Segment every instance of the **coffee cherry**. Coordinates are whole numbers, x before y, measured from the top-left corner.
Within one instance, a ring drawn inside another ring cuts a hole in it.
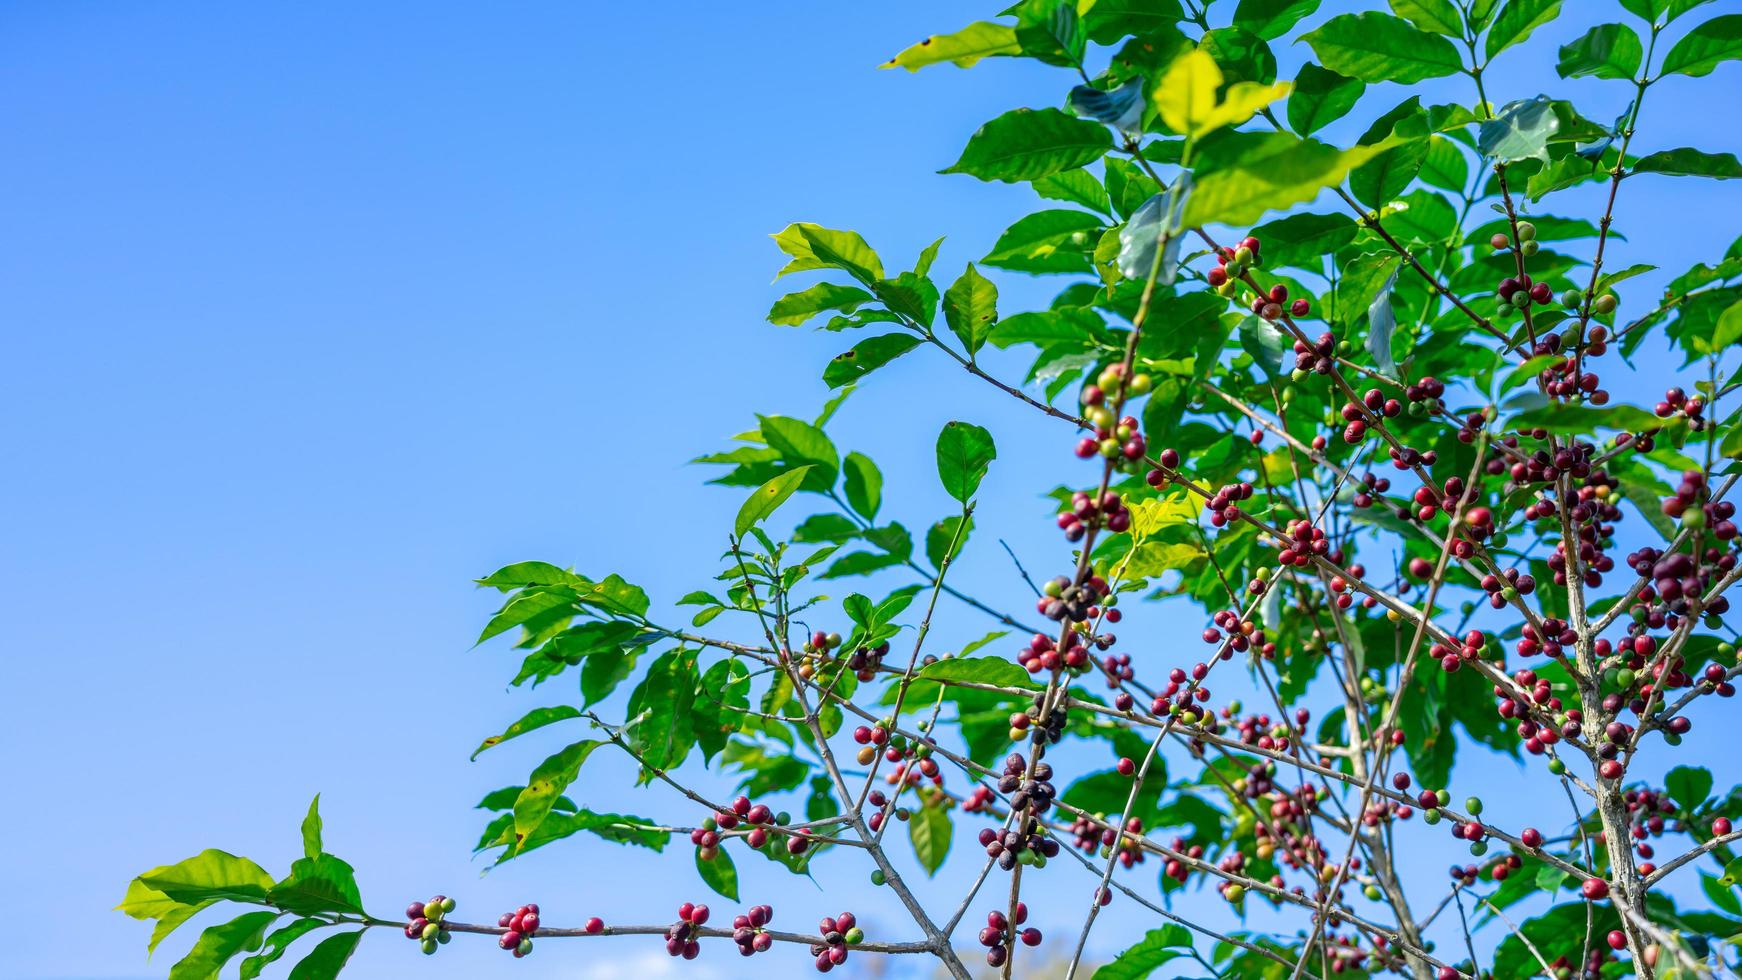
[[[587,919],[584,925],[584,931],[589,935],[596,935],[601,933],[605,927],[603,921],[598,917],[592,917]]]
[[[1131,758],[1121,757],[1117,763],[1117,770],[1120,775],[1125,776],[1132,776],[1136,771],[1136,764]]]
[[[1720,816],[1714,819],[1711,825],[1711,831],[1714,836],[1720,837],[1730,834],[1732,830],[1732,825],[1729,818]]]
[[[1586,899],[1594,901],[1606,898],[1609,893],[1609,884],[1601,878],[1591,878],[1585,880],[1581,886],[1581,893]]]
[[[1607,944],[1614,950],[1621,950],[1625,948],[1627,944],[1626,935],[1619,929],[1609,931],[1606,937]]]

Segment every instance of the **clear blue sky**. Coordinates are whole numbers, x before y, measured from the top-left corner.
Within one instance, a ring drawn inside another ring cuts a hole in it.
[[[468,648],[494,601],[468,581],[510,561],[535,558],[628,577],[667,603],[707,578],[741,493],[708,488],[686,459],[719,446],[760,410],[810,416],[826,396],[819,371],[846,340],[764,324],[779,258],[765,236],[793,219],[857,228],[897,262],[948,231],[941,270],[978,256],[1033,201],[1027,189],[939,175],[976,125],[1015,105],[1056,105],[1071,80],[1063,72],[1003,61],[909,77],[873,68],[909,41],[993,13],[996,2],[691,4],[121,4],[17,2],[0,5],[0,305],[9,371],[3,399],[5,679],[0,688],[8,805],[0,809],[0,916],[17,934],[0,948],[0,976],[35,978],[161,976],[194,929],[145,964],[146,926],[110,912],[130,874],[213,845],[284,867],[309,796],[322,791],[330,849],[356,863],[366,900],[385,913],[437,890],[458,896],[468,920],[538,900],[552,920],[669,921],[676,902],[705,894],[681,847],[665,859],[579,839],[481,878],[467,851],[483,821],[469,808],[485,791],[521,780],[549,744],[514,745],[468,765],[478,738],[572,689],[508,690],[509,653]],[[1062,557],[1039,492],[1074,475],[1066,437],[920,353],[866,384],[834,425],[838,444],[871,452],[889,476],[888,512],[919,528],[948,511],[932,467],[932,435],[954,416],[990,426],[1001,449],[978,516],[1042,570]],[[1618,213],[1623,266],[1664,250],[1714,259],[1735,234],[1736,187],[1658,177],[1627,186]],[[1504,66],[1497,96],[1572,95],[1602,120],[1626,101],[1623,85],[1555,79],[1546,51],[1620,10],[1611,0],[1585,0]],[[1647,108],[1639,146],[1737,150],[1737,134],[1703,111],[1742,80],[1735,64],[1703,82],[1668,82]],[[546,947],[512,971],[523,977],[659,976],[665,957],[654,939]],[[391,934],[364,943],[356,975],[455,977],[508,974],[508,961],[488,943],[456,943],[429,963]],[[627,790],[629,766],[600,757],[581,794],[596,805],[684,821],[698,816],[658,790]],[[772,901],[788,924],[815,917],[819,893],[769,865],[741,859],[745,902]],[[828,913],[852,906],[886,935],[909,935],[848,860],[820,866]],[[1521,770],[1504,761],[1465,768],[1457,790],[1487,789],[1501,822],[1525,823]],[[1024,592],[989,533],[972,544],[962,580],[1018,606]],[[1185,609],[1148,609],[1132,617],[1163,656],[1202,627]],[[1108,955],[1150,921],[1116,905],[1093,946]],[[940,650],[981,635],[988,622],[955,606],[940,629]],[[1457,853],[1441,833],[1420,831],[1422,874],[1439,875]],[[1080,919],[1079,889],[1036,914],[1055,936]],[[970,862],[959,852],[927,893],[954,896]],[[724,943],[703,953],[715,977],[744,969]],[[1006,277],[1006,307],[1049,294]],[[1682,755],[1717,757],[1710,723]],[[1306,50],[1279,45],[1287,78]],[[1370,95],[1358,125],[1391,104]]]

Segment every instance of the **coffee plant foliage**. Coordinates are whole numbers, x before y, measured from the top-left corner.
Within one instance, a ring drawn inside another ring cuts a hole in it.
[[[1695,0],[1620,0],[1615,17],[1558,49],[1532,41],[1564,0],[1395,0],[1357,12],[1320,11],[1316,0],[1025,0],[899,52],[885,67],[909,72],[1027,58],[1058,69],[1054,104],[1010,109],[966,136],[945,178],[1027,184],[1037,202],[964,269],[938,268],[935,243],[906,268],[853,231],[800,221],[774,234],[787,284],[767,320],[839,334],[840,353],[818,368],[835,396],[812,418],[764,415],[696,462],[744,501],[731,526],[696,531],[723,549],[685,595],[653,598],[633,582],[647,567],[603,575],[527,560],[478,580],[503,598],[478,640],[517,653],[512,683],[552,691],[549,702],[481,741],[476,753],[521,738],[554,750],[526,776],[487,797],[477,851],[502,863],[567,839],[693,864],[722,903],[739,903],[737,862],[855,863],[889,894],[903,933],[869,936],[852,913],[776,926],[768,905],[724,914],[685,901],[672,923],[542,922],[536,903],[467,923],[442,894],[390,914],[363,903],[349,864],[324,850],[317,805],[302,822],[303,855],[281,872],[215,849],[134,878],[119,910],[152,923],[151,948],[197,915],[205,925],[170,977],[260,976],[335,977],[367,934],[401,932],[426,954],[479,935],[521,958],[546,939],[630,937],[688,959],[724,947],[826,972],[855,955],[927,956],[951,976],[1080,965],[1101,907],[1139,904],[1154,923],[1094,976],[1347,977],[1705,976],[1736,969],[1742,930],[1742,866],[1730,820],[1742,802],[1727,773],[1644,765],[1640,750],[1728,720],[1737,667],[1728,614],[1736,570],[1737,384],[1726,376],[1742,333],[1742,241],[1676,269],[1631,263],[1613,206],[1634,182],[1742,178],[1735,155],[1654,140],[1651,103],[1718,98],[1700,79],[1742,54],[1742,16]],[[830,418],[853,387],[925,356],[953,361],[962,385],[1022,403],[1059,460],[1051,480],[1023,487],[973,420],[950,421],[936,436],[936,475],[955,508],[936,523],[889,514],[879,464],[831,437]],[[956,556],[997,541],[974,521],[979,498],[1049,488],[1056,543],[1004,594],[969,594],[950,581]],[[1541,826],[1490,825],[1462,766],[1475,752],[1519,759],[1539,787]],[[1502,60],[1529,57],[1628,92],[1619,118],[1591,118],[1562,97],[1495,89]],[[625,752],[672,808],[661,816],[596,811],[577,804],[592,755]],[[907,884],[952,862],[978,869],[955,907],[925,907]],[[1450,836],[1461,863],[1448,878],[1403,879],[1396,858]],[[1202,637],[1164,634],[1151,604],[1169,598],[1201,609]],[[1648,344],[1684,363],[1662,394],[1628,365]],[[1081,913],[1082,929],[1047,937],[1025,922],[1029,900]],[[1043,308],[1013,310],[999,288],[1023,278],[1058,284]],[[989,633],[943,653],[930,633],[944,619]],[[739,783],[740,797],[714,799],[691,785],[706,767]],[[1294,42],[1312,54],[1293,79],[1278,79],[1274,47]],[[1459,85],[1456,101],[1433,102],[1411,89],[1440,78]],[[1224,928],[1262,906],[1287,926]],[[1216,693],[1227,674],[1257,694],[1245,705]],[[1670,277],[1659,294],[1637,287],[1645,271]],[[1602,211],[1576,214],[1562,199],[1599,200]]]

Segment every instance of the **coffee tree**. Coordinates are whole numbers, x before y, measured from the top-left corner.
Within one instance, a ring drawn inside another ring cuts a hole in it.
[[[334,976],[369,931],[400,932],[425,953],[478,934],[519,958],[551,939],[647,936],[684,959],[706,950],[801,958],[823,972],[860,955],[931,956],[949,975],[1021,975],[1045,942],[1074,975],[1103,906],[1135,902],[1156,924],[1096,975],[1140,978],[1176,958],[1217,977],[1689,977],[1734,969],[1742,926],[1735,815],[1742,789],[1718,793],[1707,769],[1636,765],[1643,746],[1679,743],[1695,723],[1725,725],[1738,669],[1726,616],[1738,576],[1734,502],[1742,445],[1726,355],[1742,336],[1742,241],[1679,270],[1660,296],[1627,288],[1649,265],[1624,265],[1612,208],[1632,181],[1742,177],[1736,157],[1653,141],[1648,102],[1710,98],[1694,80],[1742,54],[1742,14],[1698,18],[1701,0],[1620,0],[1617,17],[1552,53],[1525,46],[1561,0],[1400,0],[1305,27],[1319,0],[1222,0],[1216,27],[1195,0],[1024,0],[993,18],[913,45],[888,63],[903,70],[1020,57],[1059,67],[1059,106],[1013,109],[975,131],[947,173],[1028,185],[1045,201],[957,276],[934,276],[935,244],[898,272],[857,233],[799,222],[774,235],[789,275],[815,280],[775,302],[769,320],[854,335],[822,376],[839,393],[814,420],[769,415],[699,462],[746,495],[716,568],[694,570],[698,589],[661,608],[628,579],[526,561],[481,579],[505,598],[480,639],[510,636],[524,656],[514,684],[578,679],[578,694],[529,713],[478,747],[583,729],[516,785],[488,795],[480,851],[508,861],[575,834],[689,860],[723,900],[738,901],[736,861],[766,858],[802,875],[815,862],[858,862],[912,922],[903,935],[868,935],[851,910],[816,920],[761,904],[719,913],[677,894],[671,923],[545,922],[536,903],[466,922],[442,894],[411,903],[400,917],[366,912],[347,863],[324,851],[314,806],[301,827],[305,853],[281,876],[217,849],[141,874],[120,909],[156,923],[151,944],[219,902],[248,909],[203,931],[171,976],[213,977],[234,957],[251,978],[298,946],[292,978]],[[878,464],[831,441],[828,420],[853,384],[920,352],[959,364],[962,382],[1023,403],[1057,450],[1056,545],[1020,594],[969,594],[950,581],[997,449],[984,428],[953,421],[936,436],[937,477],[960,509],[916,535],[884,515]],[[625,752],[679,804],[665,820],[582,809],[567,795],[593,753]],[[1496,59],[1555,56],[1560,75],[1611,79],[1632,97],[1619,119],[1591,120],[1566,100],[1494,89]],[[1453,764],[1487,752],[1518,757],[1536,774],[1541,826],[1491,824]],[[925,908],[907,884],[954,853],[980,869],[953,907]],[[998,276],[1056,276],[1063,285],[1043,310],[999,310]],[[1687,358],[1661,400],[1624,362],[1653,342]],[[1183,912],[1185,893],[1227,905],[1226,922],[1262,907],[1286,927],[1221,931]],[[1449,832],[1461,858],[1449,879],[1403,880],[1402,850],[1440,847]],[[1367,85],[1457,81],[1456,102],[1373,105]],[[938,618],[992,616],[1000,629],[941,656],[930,633]],[[1201,637],[1144,628],[1166,597],[1202,609]],[[1081,909],[1081,930],[1048,937],[1026,921],[1031,900]],[[1301,31],[1316,61],[1278,82],[1271,45]],[[1559,214],[1562,191],[1603,187],[1601,214]],[[1349,114],[1374,119],[1347,147],[1314,136]],[[908,583],[880,598],[850,591],[853,578],[883,571]],[[735,799],[696,790],[699,766],[742,780]],[[1119,760],[1111,769],[1076,765],[1071,745],[1100,742]],[[988,347],[1032,356],[1021,377],[982,361]],[[1216,692],[1225,681],[1259,693],[1247,706]]]

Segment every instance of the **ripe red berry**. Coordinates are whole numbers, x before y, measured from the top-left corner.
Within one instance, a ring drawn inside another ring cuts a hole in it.
[[[1713,820],[1711,827],[1712,834],[1715,836],[1724,836],[1730,834],[1732,830],[1732,824],[1728,817],[1718,817]]]
[[[1581,892],[1586,899],[1594,901],[1606,898],[1609,893],[1608,883],[1602,878],[1591,878],[1585,880],[1581,886]]]
[[[1615,950],[1620,950],[1625,948],[1627,944],[1625,934],[1619,929],[1609,931],[1606,938],[1608,945]]]
[[[1117,770],[1120,775],[1127,776],[1132,776],[1136,771],[1136,765],[1134,761],[1127,757],[1121,757],[1117,763]]]
[[[590,935],[596,935],[601,933],[604,928],[604,922],[598,917],[591,917],[586,922],[584,926],[584,931]]]
[[[1520,838],[1524,845],[1528,847],[1535,848],[1540,847],[1543,841],[1540,831],[1534,828],[1526,828],[1520,833]]]

